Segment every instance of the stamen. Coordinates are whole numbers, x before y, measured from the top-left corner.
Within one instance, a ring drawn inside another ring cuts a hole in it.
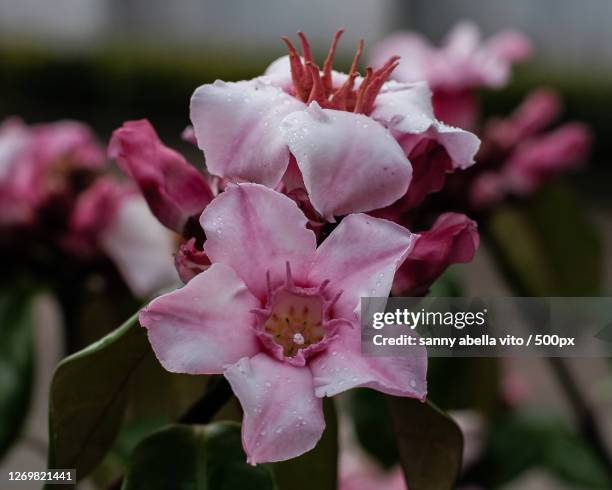
[[[371,67],[367,67],[366,71],[366,75],[359,88],[357,95],[354,112],[359,113],[362,111],[363,99],[365,91],[369,84],[373,75],[373,70]]]
[[[329,304],[328,309],[328,310],[332,310],[343,293],[343,290],[340,290],[331,301]]]
[[[310,47],[309,42],[305,34],[301,31],[300,30],[297,34],[299,37],[301,42],[302,52],[304,59],[305,63],[312,62],[313,62],[312,52]]]
[[[372,80],[366,89],[363,97],[363,101],[361,111],[366,114],[370,113],[373,108],[375,100],[383,85],[393,71],[399,64],[399,56],[393,56],[378,70],[374,74]]]
[[[327,94],[331,93],[332,89],[332,72],[333,62],[338,44],[341,37],[344,32],[344,29],[339,29],[335,34],[323,66],[323,83]]]
[[[306,67],[309,71],[311,75],[312,84],[312,88],[308,99],[306,103],[309,104],[314,101],[316,101],[320,104],[324,102],[326,98],[325,91],[320,75],[320,71],[318,67],[315,63],[310,62],[306,62]]]
[[[292,276],[291,269],[289,261],[287,261],[286,264],[286,279],[287,287],[292,288],[294,287],[293,279]]]
[[[320,284],[319,289],[319,293],[322,293],[326,288],[329,285],[330,281],[331,280],[326,279]]]
[[[295,333],[293,337],[293,342],[298,345],[302,345],[305,343],[305,339],[303,335],[300,333]]]
[[[310,45],[306,35],[301,31],[297,33],[300,39],[302,54],[301,58],[294,46],[286,36],[282,38],[289,50],[290,65],[293,84],[296,98],[308,104],[315,101],[323,108],[328,108],[358,113],[369,114],[373,109],[375,100],[382,87],[398,64],[399,57],[393,56],[379,69],[375,71],[368,67],[364,78],[358,90],[354,90],[355,79],[360,75],[358,69],[364,46],[363,39],[359,41],[348,75],[344,83],[334,91],[332,75],[333,62],[339,42],[344,30],[340,29],[335,34],[324,63],[322,72],[314,62]]]
[[[361,39],[358,44],[358,47],[352,63],[350,68],[349,75],[353,74],[354,73],[358,73],[358,67],[359,61],[363,51],[364,45],[364,41],[365,40]]]
[[[293,84],[295,89],[297,98],[304,101],[308,95],[304,89],[303,85],[304,73],[304,69],[302,65],[301,59],[297,51],[289,39],[286,36],[281,39],[285,42],[289,51],[290,66]]]

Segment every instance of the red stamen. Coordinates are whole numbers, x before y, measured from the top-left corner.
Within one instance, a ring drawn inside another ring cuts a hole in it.
[[[308,104],[316,100],[320,105],[324,103],[326,99],[325,90],[320,75],[320,71],[318,67],[314,63],[310,62],[306,62],[306,67],[309,71],[311,75],[312,83],[312,88],[307,103]]]
[[[293,84],[295,89],[297,98],[304,101],[307,98],[308,94],[303,86],[304,70],[301,59],[295,48],[289,39],[285,35],[282,39],[287,46],[289,52],[290,66]]]
[[[373,70],[370,66],[366,70],[366,75],[359,88],[357,94],[354,112],[360,114],[362,106],[364,94],[366,89],[371,81],[373,74]]]
[[[368,115],[373,109],[375,100],[383,85],[393,71],[399,64],[399,56],[393,56],[385,64],[385,65],[375,72],[371,82],[365,91],[361,108],[361,112]]]
[[[301,44],[303,57],[305,62],[313,62],[314,60],[313,59],[311,50],[309,42],[305,34],[301,31],[300,31],[296,34],[299,36]]]
[[[326,92],[326,95],[329,95],[333,89],[332,84],[332,72],[333,62],[338,44],[341,37],[344,31],[343,29],[339,29],[335,34],[323,66],[323,81]]]
[[[351,91],[354,84],[354,81],[358,74],[354,73],[349,76],[345,82],[332,96],[330,100],[330,107],[334,109],[343,110],[347,110],[347,102]]]
[[[363,51],[364,45],[364,41],[365,40],[361,39],[358,44],[358,47],[352,63],[350,68],[349,75],[352,75],[353,73],[358,74],[358,66],[361,55]]]

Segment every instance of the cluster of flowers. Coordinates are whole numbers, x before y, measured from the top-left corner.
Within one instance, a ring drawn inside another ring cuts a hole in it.
[[[88,127],[74,120],[28,126],[18,119],[12,118],[0,124],[0,246],[4,256],[14,260],[22,256],[26,262],[42,257],[62,255],[74,259],[95,261],[99,256],[111,259],[122,274],[123,278],[136,296],[144,297],[177,281],[176,274],[170,258],[175,246],[173,236],[156,221],[139,192],[131,182],[122,182],[108,173],[105,153]]]
[[[331,69],[341,31],[337,33],[321,69],[314,61],[307,38],[300,32],[301,54],[287,38],[288,55],[272,63],[262,76],[245,82],[217,82],[197,88],[191,100],[192,125],[184,135],[204,152],[208,174],[197,172],[180,154],[164,146],[147,120],[127,122],[113,133],[108,154],[135,180],[159,221],[185,238],[175,257],[183,288],[156,298],[139,314],[159,361],[168,371],[195,374],[224,374],[244,409],[243,444],[251,464],[289,459],[312,449],[325,429],[321,399],[357,387],[369,387],[391,395],[426,398],[426,352],[403,358],[368,358],[360,355],[359,298],[394,294],[423,295],[451,263],[471,261],[479,242],[476,224],[465,215],[450,212],[437,216],[430,228],[414,235],[408,229],[426,197],[442,188],[446,174],[472,166],[480,140],[470,132],[443,123],[435,117],[428,83],[399,82],[390,79],[400,63],[395,55],[360,76],[358,66],[363,47],[361,42],[348,74]]]

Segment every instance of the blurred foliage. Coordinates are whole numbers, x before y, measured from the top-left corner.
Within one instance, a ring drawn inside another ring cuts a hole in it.
[[[56,369],[51,387],[50,416],[50,467],[76,467],[79,478],[83,478],[99,464],[114,445],[116,450],[111,456],[120,463],[124,462],[127,454],[144,436],[162,425],[178,418],[203,394],[206,377],[181,375],[166,372],[156,360],[147,340],[145,331],[139,326],[136,314],[122,326],[83,350],[63,360]]]
[[[574,193],[566,186],[558,184],[549,186],[528,201],[514,206],[509,205],[495,212],[491,217],[485,230],[487,241],[506,277],[519,295],[528,296],[587,296],[602,293],[603,249],[599,233],[588,220],[585,210]]]
[[[608,489],[612,487],[606,472],[587,444],[571,430],[563,419],[547,413],[526,413],[509,414],[496,420],[492,426],[485,445],[483,459],[465,476],[469,481],[474,480],[487,488],[498,488],[518,477],[525,472],[536,467],[545,469],[560,479],[577,488]]]
[[[155,432],[139,443],[132,453],[122,490],[168,490],[216,489],[233,490],[277,490],[271,466],[263,464],[252,466],[246,463],[246,456],[242,447],[239,424],[228,422],[220,422],[204,426],[192,425],[172,425]]]
[[[0,460],[20,433],[27,414],[32,391],[34,362],[34,353],[32,308],[33,296],[30,292],[15,287],[12,291],[3,291],[0,295],[0,358]]]

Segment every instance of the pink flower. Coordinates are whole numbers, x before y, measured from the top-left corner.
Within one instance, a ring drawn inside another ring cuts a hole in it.
[[[178,280],[172,257],[175,250],[175,239],[172,233],[162,227],[152,214],[142,196],[131,186],[120,183],[108,177],[99,179],[79,197],[71,218],[70,233],[65,242],[73,251],[82,254],[104,253],[114,262],[131,291],[138,297],[147,297],[151,294],[162,289],[176,284]]]
[[[386,81],[397,65],[397,57],[392,56],[376,71],[368,68],[365,77],[358,76],[357,67],[363,47],[361,42],[348,75],[332,71],[334,53],[342,31],[338,31],[321,71],[315,63],[306,37],[299,32],[302,48],[301,58],[289,40],[285,38],[290,54],[272,63],[262,77],[235,83],[217,82],[199,87],[191,99],[191,118],[199,147],[204,151],[208,169],[212,174],[237,181],[249,181],[275,188],[283,181],[291,191],[297,184],[305,189],[315,210],[329,222],[336,216],[378,209],[389,205],[407,193],[411,178],[410,151],[423,140],[434,140],[447,149],[453,168],[470,166],[478,146],[478,139],[472,134],[444,125],[435,119],[431,107],[431,94],[424,86]]]
[[[584,124],[573,122],[567,123],[551,131],[545,131],[560,115],[562,107],[559,97],[552,91],[545,89],[538,89],[526,97],[522,104],[508,117],[504,119],[495,118],[488,123],[485,129],[483,149],[479,155],[479,167],[486,170],[475,177],[470,189],[470,201],[475,208],[485,208],[501,201],[509,195],[524,197],[533,193],[543,185],[557,176],[582,166],[587,159],[591,144],[591,133]]]
[[[374,66],[380,66],[392,53],[402,57],[399,65],[393,74],[393,78],[401,82],[427,81],[434,93],[434,104],[436,116],[445,122],[467,128],[475,126],[478,110],[473,91],[482,87],[495,88],[503,87],[507,83],[512,63],[523,60],[532,54],[529,41],[520,33],[513,31],[503,31],[485,41],[481,40],[480,32],[474,24],[465,21],[459,23],[450,32],[440,47],[434,46],[418,34],[409,32],[402,32],[390,35],[375,48],[372,62]]]
[[[430,230],[420,233],[412,252],[397,272],[393,286],[393,295],[418,296],[426,294],[433,282],[451,265],[457,263],[467,263],[471,261],[479,245],[479,236],[476,223],[463,214],[453,213],[447,213],[440,215]]]
[[[188,233],[187,227],[195,221],[212,198],[213,194],[207,180],[178,153],[162,144],[150,123],[146,120],[127,122],[113,133],[109,146],[109,156],[115,159],[124,172],[135,180],[153,213],[165,226],[180,233]]]
[[[332,396],[351,388],[364,386],[398,396],[424,398],[426,391],[426,353],[410,358],[385,358],[363,357],[360,352],[359,298],[368,295],[384,296],[389,293],[395,272],[412,248],[413,238],[409,231],[393,223],[361,214],[346,216],[317,249],[314,232],[306,228],[307,219],[290,198],[258,184],[232,185],[210,203],[199,220],[207,237],[203,249],[213,263],[207,270],[197,275],[183,288],[155,299],[140,314],[140,323],[148,329],[149,339],[159,361],[167,371],[194,374],[225,374],[244,410],[242,432],[243,444],[250,463],[286,460],[313,449],[324,429],[321,397]]]
[[[65,121],[27,126],[17,119],[9,119],[0,126],[0,222],[6,225],[18,224],[25,225],[33,224],[41,207],[53,200],[61,202],[70,200],[73,196],[73,177],[80,172],[98,172],[105,164],[105,158],[102,150],[90,129],[81,123],[74,121]]]

